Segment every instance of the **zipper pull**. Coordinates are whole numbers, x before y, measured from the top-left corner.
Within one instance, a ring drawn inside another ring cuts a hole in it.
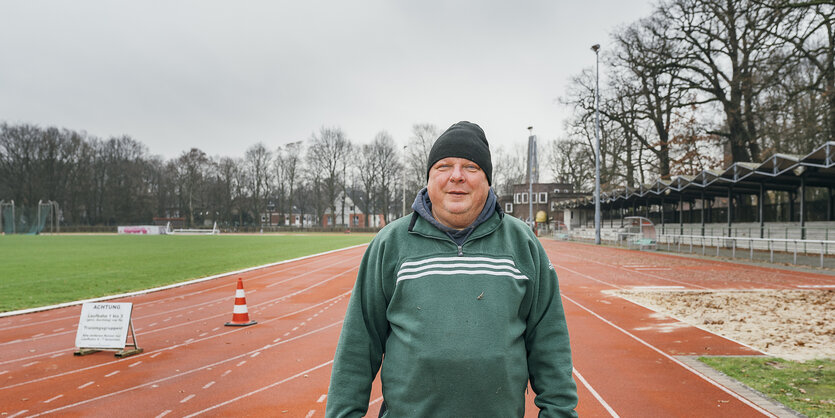
[[[458,245],[458,256],[463,256],[463,252],[462,245]]]

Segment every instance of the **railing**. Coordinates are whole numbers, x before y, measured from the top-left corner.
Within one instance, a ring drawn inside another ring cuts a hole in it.
[[[601,231],[601,241],[608,245],[639,249],[655,249],[663,251],[678,252],[730,258],[742,258],[755,261],[790,264],[835,269],[835,240],[808,239],[804,240],[798,237],[782,238],[762,238],[746,236],[705,235],[693,234],[689,235],[667,234],[658,235],[654,246],[647,243],[639,234],[626,233],[604,227]],[[594,229],[580,228],[571,231],[563,236],[553,238],[587,241],[594,241]]]
[[[659,236],[657,240],[660,248],[669,251],[685,252],[693,253],[701,249],[701,255],[706,255],[709,248],[711,255],[737,257],[737,251],[746,252],[749,260],[759,260],[764,259],[767,252],[769,262],[788,262],[795,264],[815,265],[810,263],[811,259],[817,259],[819,267],[827,267],[826,260],[831,262],[833,258],[828,256],[835,254],[835,241],[823,240],[767,238],[715,236],[665,234]]]
[[[804,235],[806,239],[825,240],[835,239],[835,226],[828,222],[822,225],[807,225],[802,227],[798,224],[765,225],[761,228],[758,224],[738,224],[730,227],[730,236],[735,237],[746,237],[788,239],[801,239]],[[725,225],[714,224],[705,224],[704,233],[700,224],[684,224],[683,227],[677,224],[667,224],[663,226],[655,225],[656,231],[660,234],[671,234],[678,235],[681,230],[683,235],[727,236],[728,236],[729,227]]]

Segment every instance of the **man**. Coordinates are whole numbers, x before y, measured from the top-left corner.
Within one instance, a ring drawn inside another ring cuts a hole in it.
[[[414,213],[389,224],[375,237],[363,257],[336,352],[328,396],[327,417],[359,417],[367,413],[371,384],[380,366],[386,417],[523,417],[526,389],[529,378],[541,416],[575,416],[577,397],[572,368],[568,334],[555,273],[539,241],[524,223],[502,213],[491,187],[492,167],[489,146],[483,130],[476,124],[461,122],[453,125],[436,140],[429,155],[427,188],[420,191],[413,205]]]

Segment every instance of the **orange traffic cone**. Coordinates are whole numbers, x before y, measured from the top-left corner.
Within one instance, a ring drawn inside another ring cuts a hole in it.
[[[225,324],[225,326],[249,326],[257,323],[258,322],[250,320],[246,303],[245,294],[243,287],[242,279],[238,278],[234,305],[232,321]]]

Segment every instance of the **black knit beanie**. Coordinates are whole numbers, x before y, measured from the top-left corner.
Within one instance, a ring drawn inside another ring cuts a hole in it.
[[[453,125],[440,135],[434,143],[429,155],[427,169],[427,180],[432,166],[443,158],[452,157],[463,158],[475,162],[485,173],[488,183],[492,186],[492,165],[489,145],[483,130],[476,124],[465,121],[461,121]]]

